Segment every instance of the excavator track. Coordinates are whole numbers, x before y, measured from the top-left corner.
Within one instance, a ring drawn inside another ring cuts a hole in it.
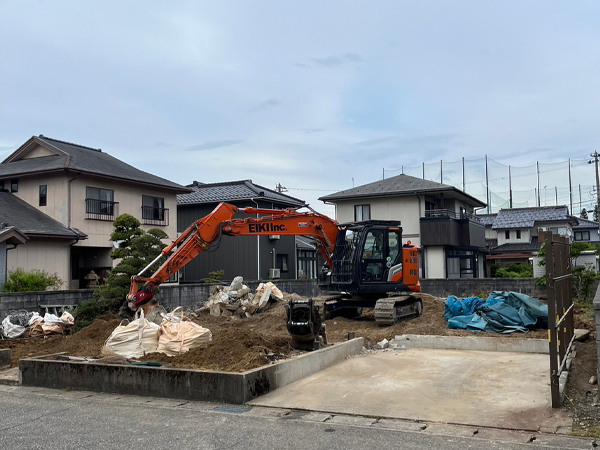
[[[376,303],[374,313],[376,323],[381,326],[387,326],[395,324],[399,320],[413,316],[416,317],[422,315],[423,307],[421,299],[413,296],[408,296],[397,296],[379,299]]]

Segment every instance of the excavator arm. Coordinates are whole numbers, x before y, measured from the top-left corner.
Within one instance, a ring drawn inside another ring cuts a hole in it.
[[[255,208],[241,208],[225,203],[220,203],[209,215],[194,222],[153,261],[137,275],[132,276],[129,294],[127,296],[128,305],[134,311],[152,299],[156,288],[201,253],[217,245],[222,235],[239,236],[264,235],[298,235],[309,236],[315,239],[319,250],[331,268],[331,257],[340,227],[336,221],[314,211],[302,213],[292,209],[279,210]],[[163,257],[167,258],[151,277],[146,278],[141,275]],[[232,218],[239,212],[257,216],[243,219]],[[139,283],[144,283],[140,290]]]

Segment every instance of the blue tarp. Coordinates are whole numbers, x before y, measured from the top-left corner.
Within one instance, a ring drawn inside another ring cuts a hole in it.
[[[547,328],[548,324],[547,320],[548,310],[547,306],[527,295],[514,292],[506,292],[494,291],[486,300],[477,297],[461,298],[450,296],[444,304],[444,317],[448,322],[447,329],[465,329],[478,332],[482,331],[499,333],[528,332],[529,328]]]

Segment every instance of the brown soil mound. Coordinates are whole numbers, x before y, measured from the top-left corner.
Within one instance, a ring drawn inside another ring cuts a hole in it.
[[[483,332],[479,333],[462,330],[452,330],[446,329],[447,323],[444,318],[444,300],[427,294],[417,294],[423,300],[423,313],[420,317],[402,321],[387,327],[380,327],[374,321],[373,311],[366,311],[361,317],[354,319],[336,318],[326,322],[327,335],[330,342],[338,342],[346,339],[348,332],[355,332],[356,337],[365,337],[365,345],[369,342],[373,345],[385,339],[391,340],[397,335],[407,334],[430,335],[471,336],[496,338],[501,335]],[[528,333],[515,333],[500,336],[509,338],[530,338],[547,339],[547,330],[535,330]]]
[[[67,352],[70,356],[100,357],[100,350],[114,329],[121,323],[119,319],[107,317],[108,320],[97,319],[89,326],[77,333],[69,336],[59,335],[10,340],[0,340],[0,348],[10,348],[12,352],[11,368],[18,366],[18,361],[25,358],[63,352]]]

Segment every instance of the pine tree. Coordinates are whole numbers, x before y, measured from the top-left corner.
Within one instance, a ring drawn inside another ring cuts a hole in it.
[[[580,213],[580,218],[584,219],[588,219],[588,213],[586,209],[584,208],[583,208]]]
[[[111,259],[121,259],[116,266],[110,271],[105,283],[94,292],[94,297],[98,299],[124,301],[129,289],[131,276],[137,274],[150,262],[157,257],[165,246],[160,240],[168,237],[165,232],[159,229],[151,229],[145,232],[140,228],[140,222],[131,215],[123,214],[116,219],[113,225],[114,230],[110,237],[113,242],[118,243],[118,247],[110,253]],[[160,261],[148,270],[147,276],[151,275],[159,266]]]

